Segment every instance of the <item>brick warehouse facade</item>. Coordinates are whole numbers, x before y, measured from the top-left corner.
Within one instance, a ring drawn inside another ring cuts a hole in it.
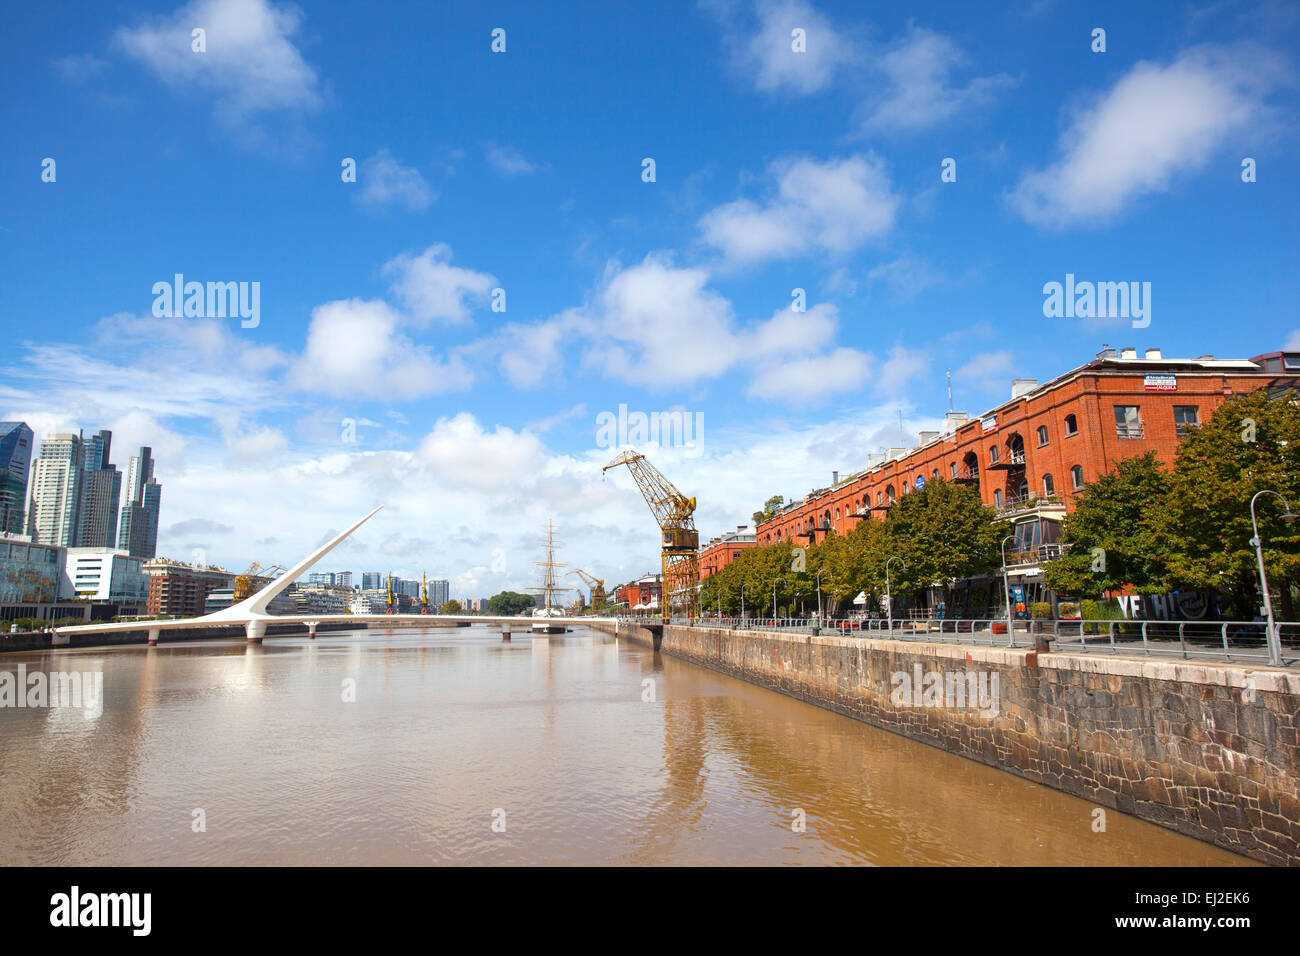
[[[765,545],[791,540],[805,547],[850,530],[857,521],[884,517],[892,501],[938,476],[974,486],[1016,537],[1006,559],[1011,578],[1040,591],[1042,563],[1059,555],[1060,525],[1080,490],[1125,459],[1154,449],[1163,464],[1171,465],[1182,432],[1204,421],[1227,398],[1263,387],[1276,391],[1300,388],[1300,353],[1270,353],[1251,360],[1169,359],[1153,348],[1140,357],[1134,348],[1102,350],[1096,359],[1041,385],[1035,380],[1016,379],[1011,399],[976,419],[949,412],[943,431],[921,432],[919,446],[868,456],[867,468],[788,505],[756,529],[756,544]],[[987,588],[972,603],[993,603]]]
[[[205,613],[205,600],[213,591],[233,587],[235,575],[224,568],[192,565],[156,557],[148,561],[143,567],[148,580],[147,614],[178,618],[198,616]]]
[[[717,573],[738,558],[745,549],[756,546],[757,538],[752,528],[742,525],[734,532],[729,532],[714,538],[700,549],[699,570],[701,581]]]

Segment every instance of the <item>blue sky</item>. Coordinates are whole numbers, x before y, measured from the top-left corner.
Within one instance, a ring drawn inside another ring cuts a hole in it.
[[[703,415],[699,448],[651,448],[653,460],[699,503],[704,537],[740,523],[772,492],[797,497],[880,448],[936,423],[946,409],[944,369],[953,370],[955,406],[975,415],[1005,399],[1013,377],[1049,378],[1086,361],[1104,344],[1161,347],[1166,355],[1244,357],[1300,343],[1296,267],[1296,7],[1283,3],[971,5],[708,2],[697,4],[282,4],[256,0],[198,0],[187,5],[65,4],[57,11],[16,8],[0,47],[7,62],[1,160],[0,414],[47,432],[112,427],[119,464],[142,442],[153,445],[164,490],[160,551],[226,563],[288,560],[379,502],[387,505],[335,564],[450,577],[460,597],[530,583],[539,527],[554,516],[571,563],[618,580],[657,564],[655,532],[626,472],[599,475],[614,450],[596,446],[596,416],[619,408]],[[1151,322],[1044,318],[1042,287],[1065,277],[1152,283]],[[152,286],[180,272],[189,280],[260,282],[260,321],[154,317]],[[940,182],[941,161],[956,159],[956,182]],[[1242,158],[1256,160],[1257,182],[1242,182]],[[343,159],[356,160],[357,182],[341,181]],[[806,312],[791,311],[792,289],[806,290]],[[491,52],[494,28],[506,30],[506,52]],[[1094,28],[1106,30],[1106,52],[1092,52]],[[193,27],[206,30],[204,52],[191,50]],[[55,182],[41,181],[44,158],[55,159]],[[505,290],[505,312],[492,311],[492,289]],[[806,51],[792,51],[792,29],[804,30]],[[655,159],[655,182],[642,181],[644,158]]]

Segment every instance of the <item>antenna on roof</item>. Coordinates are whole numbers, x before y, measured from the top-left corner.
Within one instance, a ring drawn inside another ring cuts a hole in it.
[[[947,369],[946,371],[949,412],[953,411],[953,404],[951,382],[951,369]]]

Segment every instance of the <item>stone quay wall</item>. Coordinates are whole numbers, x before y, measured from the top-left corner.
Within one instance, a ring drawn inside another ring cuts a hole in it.
[[[1015,774],[1274,865],[1300,865],[1300,674],[1275,668],[1041,652],[1018,649],[669,625],[655,639],[651,630],[623,622],[618,636],[742,679]]]

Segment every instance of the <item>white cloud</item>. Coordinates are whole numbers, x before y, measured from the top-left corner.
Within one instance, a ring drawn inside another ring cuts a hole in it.
[[[839,71],[854,59],[854,46],[849,37],[809,4],[798,0],[765,0],[756,4],[754,18],[741,18],[734,7],[726,11],[715,4],[714,9],[724,29],[724,41],[728,48],[731,68],[762,92],[787,92],[804,95],[821,91],[830,85]],[[795,28],[804,30],[805,48],[803,52],[793,50]]]
[[[315,71],[307,64],[292,40],[300,24],[300,13],[294,6],[277,7],[266,0],[195,0],[168,16],[155,17],[139,26],[118,28],[114,42],[129,56],[145,66],[167,85],[180,90],[200,89],[214,94],[217,116],[234,126],[261,112],[318,109],[322,100]],[[206,30],[206,52],[193,52],[191,31],[197,27]]]
[[[805,158],[774,163],[768,172],[776,181],[775,194],[761,204],[745,198],[717,207],[702,217],[699,224],[705,242],[721,251],[728,263],[742,265],[799,256],[818,250],[834,255],[843,255],[891,231],[900,202],[883,162],[871,154],[819,162]]]
[[[516,148],[493,145],[487,150],[487,159],[490,165],[499,173],[506,176],[513,176],[529,174],[536,170],[536,166],[524,157]]]
[[[391,281],[391,288],[413,319],[420,323],[439,322],[454,325],[470,322],[469,301],[485,302],[497,281],[492,275],[450,265],[451,248],[444,244],[433,244],[417,256],[399,255],[385,264],[381,273]]]
[[[1090,105],[1077,113],[1058,143],[1060,158],[1050,166],[1026,173],[1009,197],[1014,208],[1030,223],[1048,227],[1106,224],[1116,218],[1130,202],[1144,195],[1169,189],[1176,177],[1198,172],[1231,135],[1256,125],[1265,115],[1264,95],[1279,81],[1279,71],[1268,53],[1245,46],[1229,49],[1201,47],[1188,50],[1167,66],[1143,60]]]
[[[883,281],[890,289],[893,295],[900,300],[909,301],[925,289],[942,281],[944,277],[925,259],[910,252],[906,252],[893,260],[875,267],[868,272],[867,278],[872,281]]]
[[[667,258],[651,255],[638,265],[614,273],[597,296],[594,313],[602,340],[600,349],[590,348],[584,359],[612,377],[632,383],[661,388],[690,384],[724,374],[739,357],[733,350],[734,317],[729,300],[707,287],[709,276],[704,269],[674,267]]]
[[[581,330],[589,330],[593,324],[576,310],[571,310],[549,320],[533,324],[510,323],[497,335],[498,367],[507,380],[517,388],[534,388],[544,385],[561,372],[564,345],[575,338]]]
[[[985,104],[999,91],[1013,82],[1006,74],[973,78],[964,86],[953,86],[951,73],[966,64],[968,59],[949,37],[914,26],[885,52],[874,58],[886,81],[884,94],[865,106],[864,129],[911,131],[930,128]]]
[[[534,476],[545,470],[546,457],[540,441],[534,434],[497,425],[492,431],[485,430],[471,413],[463,412],[451,418],[439,419],[414,454],[414,462],[435,474],[439,481],[468,489],[499,490],[517,487],[524,475]]]
[[[867,383],[871,365],[871,355],[854,349],[841,347],[823,355],[794,358],[759,369],[748,389],[749,395],[798,406],[808,406],[836,393],[861,390]]]
[[[405,165],[392,156],[391,152],[385,148],[363,161],[358,177],[361,187],[357,199],[364,205],[374,209],[390,205],[400,205],[414,211],[424,211],[437,197],[437,193],[426,181],[418,169]]]
[[[66,82],[73,83],[84,83],[102,73],[108,66],[108,61],[88,53],[83,54],[71,54],[51,60],[53,67]]]
[[[1005,350],[990,352],[978,353],[953,373],[954,380],[970,383],[988,388],[1000,388],[1013,377],[1015,366],[1015,359],[1012,352]]]
[[[1293,331],[1283,346],[1283,350],[1289,351],[1300,350],[1300,329]]]
[[[337,396],[353,396],[391,400],[403,400],[468,388],[474,379],[471,370],[455,356],[441,362],[428,347],[414,344],[401,332],[399,317],[385,301],[352,299],[330,302],[313,309],[303,352],[290,371],[289,382],[297,388]]]

